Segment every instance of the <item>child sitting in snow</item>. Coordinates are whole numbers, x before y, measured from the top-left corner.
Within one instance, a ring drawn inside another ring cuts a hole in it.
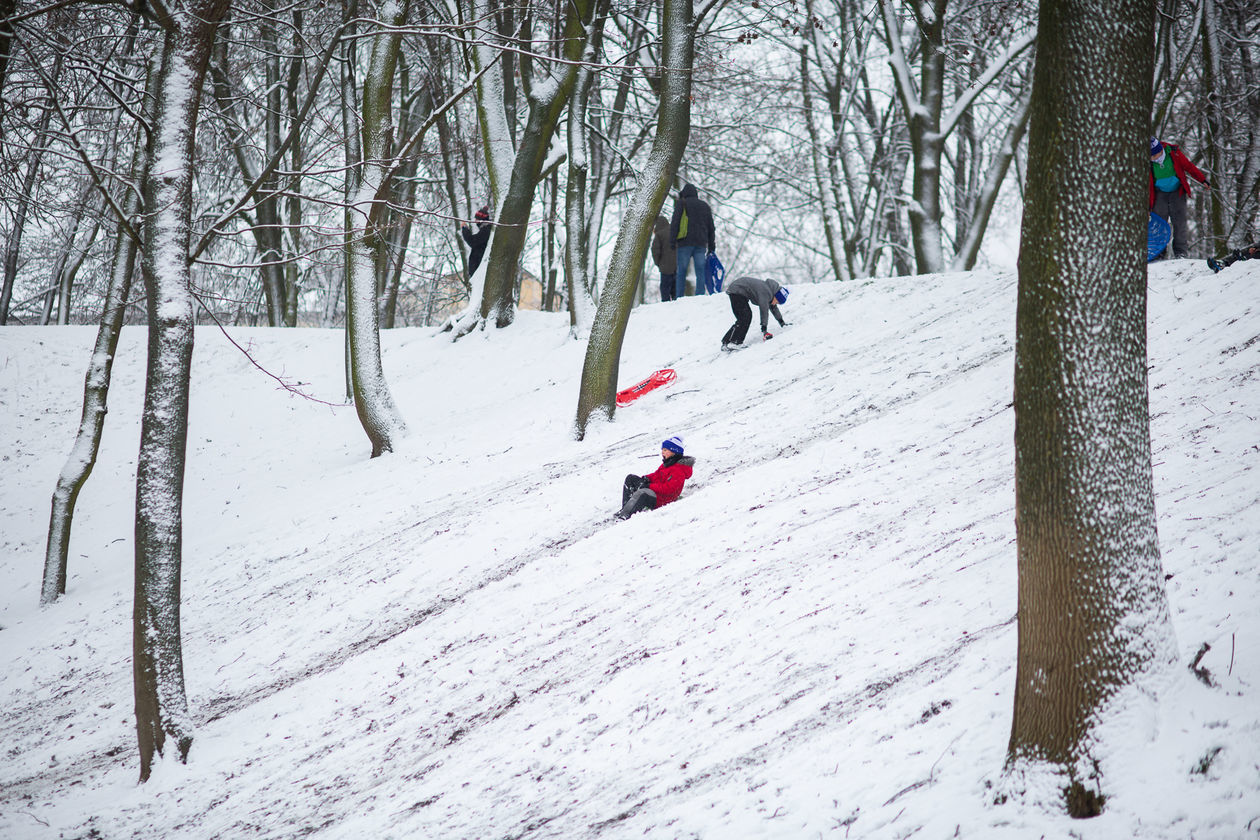
[[[679,436],[673,436],[661,443],[662,465],[655,471],[645,476],[627,475],[623,487],[623,506],[616,516],[623,520],[642,510],[654,509],[676,500],[682,492],[685,480],[691,477],[694,459],[684,455],[683,439]]]

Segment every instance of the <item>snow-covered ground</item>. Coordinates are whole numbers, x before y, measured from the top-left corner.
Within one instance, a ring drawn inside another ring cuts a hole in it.
[[[183,593],[184,660],[196,738],[186,767],[167,756],[140,785],[131,704],[130,636],[133,496],[146,334],[128,327],[120,344],[101,459],[78,502],[67,596],[49,609],[37,606],[50,494],[77,425],[92,328],[0,329],[0,745],[0,838],[630,838],[1234,838],[1260,836],[1260,308],[1260,264],[1241,263],[1215,276],[1199,261],[1173,261],[1150,270],[1150,350],[1155,474],[1161,543],[1183,663],[1205,643],[1212,688],[1183,671],[1130,743],[1114,744],[1104,758],[1107,812],[1080,822],[1025,802],[993,803],[1010,728],[1016,639],[1012,397],[1015,275],[996,271],[791,287],[786,330],[737,354],[717,349],[731,316],[725,296],[641,307],[633,314],[622,359],[622,385],[669,365],[679,378],[574,441],[571,432],[584,346],[566,339],[567,316],[523,312],[511,329],[474,334],[455,344],[427,329],[383,333],[386,373],[412,431],[401,451],[375,460],[343,394],[343,334],[319,330],[232,330],[256,361],[324,403],[291,396],[212,328],[197,332],[186,491]],[[677,504],[614,522],[623,475],[654,469],[662,438],[682,434],[696,474]]]

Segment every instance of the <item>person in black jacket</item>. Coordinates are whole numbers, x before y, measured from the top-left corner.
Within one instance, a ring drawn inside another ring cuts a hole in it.
[[[470,250],[468,260],[468,275],[470,279],[480,264],[492,231],[489,219],[488,206],[483,206],[476,212],[475,217],[478,227],[477,232],[473,233],[467,224],[460,224],[460,231],[463,238],[468,245]]]
[[[682,189],[675,204],[670,224],[670,245],[677,251],[676,295],[679,299],[684,296],[688,266],[694,265],[696,280],[695,295],[715,293],[708,276],[706,255],[715,252],[715,232],[711,207],[698,196],[698,189],[688,182]]]
[[[671,301],[677,299],[676,288],[676,274],[677,270],[676,251],[669,243],[670,225],[663,215],[658,215],[654,228],[654,232],[651,247],[651,255],[660,275],[660,298],[662,302]]]

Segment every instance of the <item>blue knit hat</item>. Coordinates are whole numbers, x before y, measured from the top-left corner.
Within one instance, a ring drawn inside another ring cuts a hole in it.
[[[1150,140],[1150,155],[1155,155],[1160,153],[1163,147],[1161,141],[1156,137],[1152,136]]]
[[[778,304],[782,305],[786,302],[789,292],[787,288],[781,286],[774,296],[774,297]]]
[[[667,449],[680,455],[684,453],[683,437],[675,435],[662,442],[661,447]]]

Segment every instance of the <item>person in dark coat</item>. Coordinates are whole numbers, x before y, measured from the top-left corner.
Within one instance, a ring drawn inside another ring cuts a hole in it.
[[[623,485],[622,508],[616,515],[618,519],[625,520],[639,511],[659,508],[678,499],[683,489],[685,481],[693,475],[694,459],[685,455],[683,441],[680,436],[673,436],[662,442],[661,447],[662,464],[657,470],[645,476],[627,475]]]
[[[460,224],[460,231],[463,238],[470,250],[468,258],[468,275],[470,279],[479,266],[492,231],[492,227],[490,224],[488,206],[483,206],[476,213],[474,218],[478,226],[477,231],[474,233],[467,224]]]
[[[752,320],[751,303],[756,302],[760,311],[760,326],[764,341],[774,337],[768,330],[768,315],[773,314],[780,326],[787,326],[777,306],[786,302],[789,290],[774,280],[749,277],[739,277],[726,288],[736,322],[722,338],[722,350],[736,349],[742,345]]]
[[[676,300],[677,296],[676,286],[677,252],[669,243],[670,225],[663,215],[658,215],[654,228],[653,239],[651,246],[651,255],[660,275],[660,298],[662,302]]]
[[[699,197],[697,188],[688,182],[682,189],[675,204],[670,224],[670,243],[677,251],[676,298],[684,297],[688,267],[693,264],[696,278],[695,295],[714,293],[707,269],[707,254],[715,252],[715,231],[711,207]]]
[[[1172,241],[1174,258],[1188,257],[1187,227],[1187,198],[1190,194],[1189,178],[1193,178],[1203,184],[1204,188],[1210,189],[1207,178],[1186,156],[1176,144],[1162,142],[1153,136],[1150,140],[1150,210],[1168,220],[1173,230]]]

